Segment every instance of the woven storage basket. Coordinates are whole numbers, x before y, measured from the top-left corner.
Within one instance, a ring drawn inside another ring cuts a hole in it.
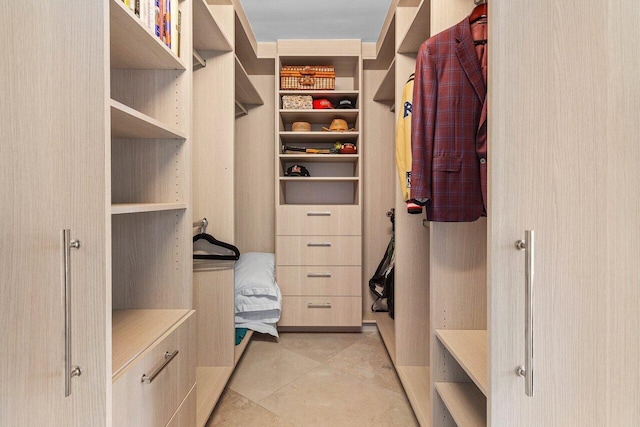
[[[281,86],[281,90],[335,90],[335,68],[332,66],[283,66],[280,72]]]

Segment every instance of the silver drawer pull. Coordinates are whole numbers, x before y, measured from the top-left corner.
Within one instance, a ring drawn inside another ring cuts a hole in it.
[[[149,376],[143,374],[140,382],[145,383],[150,384],[159,374],[175,357],[180,351],[176,350],[173,353],[165,352],[165,359],[162,365],[153,373]]]
[[[331,243],[329,242],[308,242],[307,245],[309,247],[331,247]]]
[[[307,272],[307,277],[312,278],[329,278],[331,277],[331,273],[329,272],[321,273],[317,273],[309,272],[308,274]]]
[[[311,302],[307,304],[308,309],[309,308],[332,308],[332,306],[331,302],[321,303],[313,303]]]
[[[325,212],[307,212],[307,216],[331,216],[331,212],[327,211]]]

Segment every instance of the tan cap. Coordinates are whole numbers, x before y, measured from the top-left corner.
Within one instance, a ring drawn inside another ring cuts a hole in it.
[[[310,123],[306,122],[294,122],[292,125],[292,131],[298,132],[303,131],[311,131],[311,127]]]

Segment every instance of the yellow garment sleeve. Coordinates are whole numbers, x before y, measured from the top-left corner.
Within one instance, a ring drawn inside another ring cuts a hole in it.
[[[406,202],[410,199],[411,177],[412,158],[411,141],[411,129],[412,101],[414,81],[414,74],[412,74],[403,89],[401,109],[398,113],[396,132],[396,162],[403,198]]]

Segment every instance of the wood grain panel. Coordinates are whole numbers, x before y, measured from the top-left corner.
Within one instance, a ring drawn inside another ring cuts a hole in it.
[[[233,371],[233,367],[196,367],[197,382],[196,389],[196,408],[197,418],[196,422],[198,427],[203,427],[209,418],[225,386]]]
[[[197,356],[197,366],[227,366],[232,367],[234,363],[234,342],[235,338],[234,319],[234,270],[233,268],[219,271],[197,271],[193,273],[194,289],[194,307],[197,312],[198,335]]]
[[[283,266],[278,265],[276,268],[276,279],[283,295],[352,296],[361,296],[361,266]]]
[[[195,332],[196,324],[192,311],[160,338],[148,349],[120,376],[113,382],[113,419],[114,425],[123,426],[154,426],[166,424],[192,388],[196,382],[195,363]],[[178,349],[178,354],[162,370],[153,381],[147,383],[140,381],[143,375],[150,375],[154,372],[163,364],[167,352],[171,353]]]
[[[196,385],[194,385],[171,419],[167,424],[167,427],[175,427],[192,426],[196,425]]]
[[[350,265],[357,266],[361,265],[361,240],[360,236],[277,236],[276,241],[276,264],[280,266],[283,265],[300,265],[315,266],[334,265],[338,266],[343,265]]]
[[[473,383],[451,383],[435,382],[435,388],[456,423],[460,427],[482,427],[486,426],[486,398]]]
[[[361,327],[362,323],[361,302],[361,297],[342,297],[284,296],[283,299],[281,318],[277,325],[284,326],[323,327]]]
[[[430,370],[429,366],[397,366],[396,370],[401,381],[404,389],[413,409],[417,419],[422,427],[430,426],[431,413],[431,409],[430,405],[431,401]]]
[[[277,221],[276,228],[278,235],[361,235],[362,231],[361,207],[357,206],[331,205],[282,205],[277,207]]]
[[[0,61],[0,91],[4,99],[0,103],[0,231],[3,242],[0,246],[0,298],[3,306],[0,316],[4,330],[0,335],[0,426],[29,425],[104,426],[110,406],[108,395],[108,355],[110,351],[108,293],[105,289],[110,281],[109,242],[110,224],[105,213],[109,206],[107,152],[108,128],[107,39],[109,6],[107,2],[63,3],[27,3],[19,6],[5,2],[2,6],[3,34],[7,59]],[[83,376],[72,380],[72,397],[64,397],[64,339],[62,229],[71,229],[71,238],[81,240],[81,249],[71,251],[72,343],[72,364],[82,366]],[[70,18],[78,25],[70,25]]]

